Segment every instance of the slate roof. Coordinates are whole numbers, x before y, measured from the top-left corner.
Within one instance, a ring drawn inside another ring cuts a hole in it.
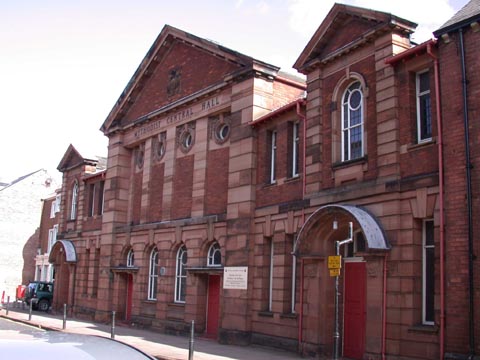
[[[480,0],[470,0],[463,8],[459,10],[456,14],[437,30],[433,33],[437,38],[441,35],[466,26],[475,21],[480,21]]]

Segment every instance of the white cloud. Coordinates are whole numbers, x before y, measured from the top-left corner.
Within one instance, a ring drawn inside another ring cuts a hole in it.
[[[347,0],[342,3],[387,12],[419,24],[412,39],[420,43],[433,37],[432,32],[437,29],[451,17],[453,16],[455,12],[452,6],[445,0],[424,0],[420,1],[416,0],[388,1],[382,0]],[[323,1],[313,0],[290,0],[289,9],[290,15],[289,24],[292,29],[304,36],[311,37],[330,10],[335,2],[334,0]]]
[[[261,1],[256,4],[256,9],[257,9],[259,13],[264,14],[268,13],[270,9],[270,7],[267,2],[263,1]]]

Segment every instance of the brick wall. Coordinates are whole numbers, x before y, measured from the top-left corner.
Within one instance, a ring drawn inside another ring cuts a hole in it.
[[[168,56],[162,61],[155,64],[149,70],[152,74],[148,82],[138,86],[139,96],[135,101],[126,116],[125,122],[127,123],[141,116],[187,95],[195,92],[221,80],[223,76],[235,70],[238,67],[232,63],[213,56],[206,56],[206,53],[187,44],[176,42],[174,46],[170,49]],[[180,71],[180,79],[181,85],[178,93],[168,97],[166,84],[169,84],[169,72],[176,69]],[[155,66],[159,64],[162,66]]]
[[[229,148],[222,148],[215,150],[209,151],[207,155],[207,163],[205,187],[205,215],[218,214],[222,214],[226,212],[227,206],[228,182]]]
[[[468,243],[468,217],[466,191],[466,168],[465,143],[461,65],[458,34],[454,33],[449,35],[452,41],[446,44],[440,41],[439,46],[441,81],[442,107],[444,142],[445,176],[446,254],[446,351],[456,353],[468,353],[469,344],[468,329],[469,314],[468,271],[469,252]],[[467,88],[468,94],[470,141],[470,150],[472,167],[473,213],[473,230],[475,254],[479,252],[479,243],[476,235],[480,230],[480,225],[477,220],[480,208],[475,200],[479,195],[480,181],[480,159],[476,155],[480,149],[480,140],[478,136],[480,132],[478,98],[480,94],[480,64],[478,60],[480,56],[480,49],[477,45],[480,41],[480,33],[467,28],[464,34],[464,41],[466,53]],[[479,269],[478,262],[474,262],[475,289],[479,289]],[[475,324],[477,335],[479,332],[479,314],[475,311]],[[480,305],[477,294],[475,296],[475,309]],[[479,341],[477,336],[476,352],[478,352]]]
[[[175,172],[173,186],[173,204],[175,204],[172,209],[172,219],[186,218],[190,217],[192,204],[193,175],[194,155],[190,155],[177,159],[175,162]]]
[[[163,194],[164,178],[164,173],[165,163],[157,163],[152,165],[151,172],[151,176],[149,186],[149,205],[148,209],[147,216],[149,222],[162,221]]]
[[[132,216],[131,220],[133,224],[140,224],[141,208],[142,191],[143,177],[143,170],[138,170],[140,171],[135,172],[133,176],[133,182],[132,186],[133,190],[131,206]]]
[[[303,122],[299,123],[300,150],[299,159],[299,177],[292,177],[292,149],[293,123],[300,120],[294,108],[286,113],[265,122],[256,126],[257,144],[257,177],[256,206],[260,207],[283,203],[301,199],[302,195],[302,148],[303,141],[302,130]],[[276,157],[275,168],[276,184],[270,184],[271,150],[271,133],[274,129],[277,133],[276,138]]]

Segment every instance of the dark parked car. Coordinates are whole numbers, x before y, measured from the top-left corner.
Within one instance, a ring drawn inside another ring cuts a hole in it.
[[[32,303],[32,307],[41,311],[48,311],[51,305],[53,297],[54,285],[52,282],[34,281],[30,282],[26,289],[25,294],[24,301],[28,304]]]

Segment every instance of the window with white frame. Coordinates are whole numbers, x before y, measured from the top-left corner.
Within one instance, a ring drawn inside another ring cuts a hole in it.
[[[70,220],[75,220],[77,216],[77,212],[78,194],[79,189],[78,186],[78,182],[75,182],[72,189],[71,211],[70,216]]]
[[[96,189],[96,184],[90,184],[89,187],[89,209],[88,216],[91,217],[95,214],[95,207]]]
[[[149,268],[148,289],[148,300],[156,300],[157,292],[158,269],[158,251],[155,247],[151,252],[150,254],[149,263]]]
[[[222,264],[221,260],[222,260],[221,256],[221,252],[219,244],[216,242],[210,246],[208,253],[208,258],[207,265],[210,267],[221,266]]]
[[[187,275],[186,271],[187,257],[187,250],[185,246],[183,246],[178,249],[176,260],[176,270],[175,293],[175,297],[174,301],[178,303],[185,303],[186,293],[186,281]]]
[[[57,194],[55,200],[52,201],[51,205],[50,218],[54,218],[57,212],[61,211],[60,210],[61,195]]]
[[[127,259],[126,266],[129,267],[134,267],[134,252],[131,248],[127,254]]]
[[[54,200],[51,204],[50,214],[50,218],[54,218],[55,216],[55,202]]]
[[[98,204],[97,209],[98,209],[97,213],[98,215],[102,215],[104,211],[104,205],[105,187],[105,181],[101,181],[99,184],[99,189]]]
[[[431,107],[430,84],[430,78],[428,69],[427,71],[420,72],[416,74],[416,96],[417,118],[417,139],[418,143],[426,142],[431,140],[432,136],[432,120]]]
[[[58,227],[58,225],[53,225],[55,226],[51,229],[49,229],[48,240],[48,246],[47,253],[50,253],[52,248],[55,243],[57,239]]]
[[[424,220],[422,232],[423,232],[423,247],[423,254],[422,258],[423,266],[423,278],[422,315],[422,323],[426,325],[434,325],[434,309],[435,287],[435,255],[434,232],[434,220]]]
[[[347,161],[357,159],[364,156],[363,141],[363,126],[364,121],[363,116],[363,94],[360,81],[356,81],[349,86],[345,92],[342,99],[342,161]]]
[[[299,133],[299,122],[295,122],[292,126],[292,166],[292,171],[291,176],[296,178],[299,174],[299,144],[300,140]]]
[[[276,157],[277,143],[276,145],[277,137],[277,132],[275,131],[271,131],[270,134],[270,176],[269,180],[271,184],[275,183],[276,179],[276,174],[275,176],[276,168]]]
[[[55,213],[60,212],[61,196],[61,194],[57,194],[56,196],[55,203]]]

